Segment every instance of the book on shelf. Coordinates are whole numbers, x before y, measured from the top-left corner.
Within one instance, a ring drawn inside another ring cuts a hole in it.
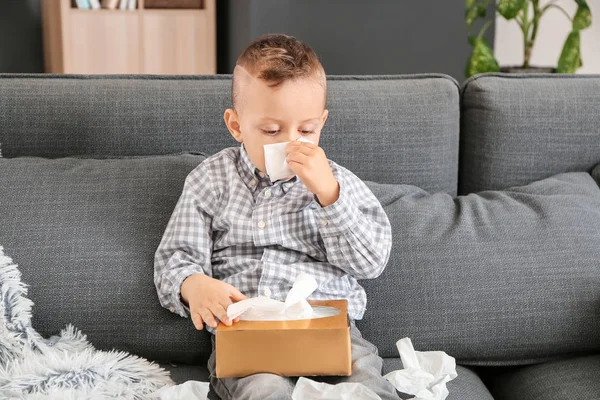
[[[106,9],[116,9],[119,3],[119,0],[102,0],[102,7]]]
[[[136,4],[137,0],[129,0],[128,7],[129,10],[135,10],[136,8]]]
[[[168,8],[197,9],[203,9],[203,0],[145,0],[144,8]]]
[[[76,2],[77,8],[84,9],[90,9],[91,7],[89,0],[76,0]]]
[[[89,0],[91,8],[92,9],[97,10],[95,9],[100,9],[100,1],[98,0]]]

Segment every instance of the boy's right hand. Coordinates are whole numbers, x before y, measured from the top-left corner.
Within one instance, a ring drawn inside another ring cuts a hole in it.
[[[243,295],[240,291],[233,286],[225,282],[213,278],[203,274],[194,274],[185,279],[181,287],[181,298],[189,307],[192,320],[196,329],[202,330],[204,322],[213,328],[217,327],[216,317],[223,323],[229,326],[233,323],[227,316],[227,307],[235,301],[245,300],[247,296]],[[233,322],[237,322],[237,317]]]

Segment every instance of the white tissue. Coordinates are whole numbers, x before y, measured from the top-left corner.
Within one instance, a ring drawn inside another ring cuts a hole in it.
[[[316,280],[311,276],[305,273],[301,273],[297,275],[297,276],[292,287],[286,296],[285,305],[286,308],[292,307],[298,303],[301,303],[303,308],[310,307],[306,300],[318,287]]]
[[[191,380],[179,385],[166,386],[148,396],[150,399],[167,400],[175,399],[198,400],[206,400],[209,392],[209,382],[191,381]]]
[[[272,182],[296,175],[289,168],[286,159],[286,147],[290,142],[283,142],[274,144],[264,145],[264,154],[266,171],[269,177]],[[314,143],[310,140],[302,137],[296,140],[303,142]]]
[[[288,293],[285,302],[283,302],[261,296],[240,301],[230,305],[227,309],[227,314],[230,319],[234,319],[238,317],[242,320],[252,320],[256,321],[275,320],[291,320],[315,318],[320,318],[339,314],[339,310],[335,308],[321,306],[311,307],[306,298],[312,294],[318,287],[316,280],[311,276],[305,273],[300,273],[296,278],[292,287]]]
[[[403,338],[396,343],[404,368],[405,369],[393,371],[385,375],[385,378],[392,383],[398,391],[416,396],[410,400],[444,400],[448,395],[448,391],[445,384],[457,377],[455,359],[442,351],[431,351],[423,352],[415,351],[410,338]]]
[[[292,400],[307,400],[305,399],[317,400],[381,400],[378,395],[361,383],[354,383],[348,382],[340,383],[336,385],[332,385],[316,381],[302,377],[297,380],[292,396]]]

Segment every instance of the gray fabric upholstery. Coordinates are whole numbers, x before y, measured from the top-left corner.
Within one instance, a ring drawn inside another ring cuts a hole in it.
[[[366,339],[376,344],[383,358],[398,354],[394,343],[400,338],[409,336],[418,350],[444,350],[464,365],[511,365],[543,360],[570,353],[600,351],[600,316],[598,309],[600,290],[600,189],[588,173],[569,173],[559,175],[521,187],[516,187],[503,191],[489,191],[455,198],[443,193],[430,195],[418,188],[406,185],[368,184],[383,204],[391,223],[394,236],[391,256],[387,268],[378,279],[361,281],[367,292],[368,301],[365,319],[356,323]]]
[[[91,155],[146,155],[172,153],[184,151],[201,151],[211,154],[235,144],[223,123],[223,111],[230,106],[230,76],[128,76],[0,75],[0,140],[4,157],[28,156],[57,157],[86,154]],[[364,76],[328,77],[328,100],[329,118],[323,131],[322,145],[331,159],[348,168],[363,179],[387,183],[409,183],[433,192],[444,191],[455,195],[457,186],[459,115],[459,89],[455,81],[445,75],[413,75],[409,76]]]
[[[600,400],[600,355],[589,355],[591,356],[580,357],[517,368],[511,368],[503,372],[497,371],[491,375],[490,380],[487,382],[493,395],[496,400],[554,400],[575,399]]]
[[[595,179],[599,186],[600,184],[600,164],[598,164],[592,171],[591,176]]]
[[[449,392],[447,400],[494,400],[487,388],[475,372],[468,368],[457,365],[457,377],[446,385]],[[383,375],[395,370],[403,368],[402,361],[398,358],[384,358]],[[409,399],[413,397],[405,394],[401,394],[401,399]]]
[[[206,365],[192,365],[169,363],[161,363],[160,366],[170,372],[171,379],[174,379],[175,383],[180,384],[190,380],[200,381],[205,382],[209,382],[209,373],[208,369]]]
[[[170,360],[205,363],[212,350],[208,334],[197,332],[188,319],[184,319],[160,307],[153,281],[153,256],[181,191],[185,176],[205,158],[198,155],[174,155],[113,160],[86,160],[70,158],[52,160],[26,157],[11,159],[0,158],[0,242],[18,265],[23,274],[23,281],[29,285],[29,297],[34,301],[33,326],[44,336],[55,334],[69,323],[82,330],[96,347],[103,349],[115,348],[155,360]]]
[[[486,74],[469,79],[463,85],[462,98],[459,193],[463,194],[485,190],[503,189],[512,186],[526,184],[558,173],[578,171],[589,172],[594,164],[600,163],[600,75],[572,75],[550,74],[538,75]]]

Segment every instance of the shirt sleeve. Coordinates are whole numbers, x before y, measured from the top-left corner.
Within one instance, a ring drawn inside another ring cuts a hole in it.
[[[336,165],[331,167],[340,186],[339,197],[336,202],[326,207],[318,207],[315,211],[320,232],[326,249],[328,261],[339,268],[358,279],[370,279],[378,277],[383,271],[388,261],[391,249],[392,239],[391,227],[387,216],[378,200],[364,183],[351,172],[346,169]]]
[[[162,306],[183,317],[189,317],[189,308],[182,302],[180,292],[181,286],[184,280],[191,275],[200,273],[212,276],[211,260],[212,250],[212,221],[216,207],[216,196],[208,174],[202,164],[187,176],[182,192],[169,221],[155,254],[154,265],[154,280],[159,300]]]

